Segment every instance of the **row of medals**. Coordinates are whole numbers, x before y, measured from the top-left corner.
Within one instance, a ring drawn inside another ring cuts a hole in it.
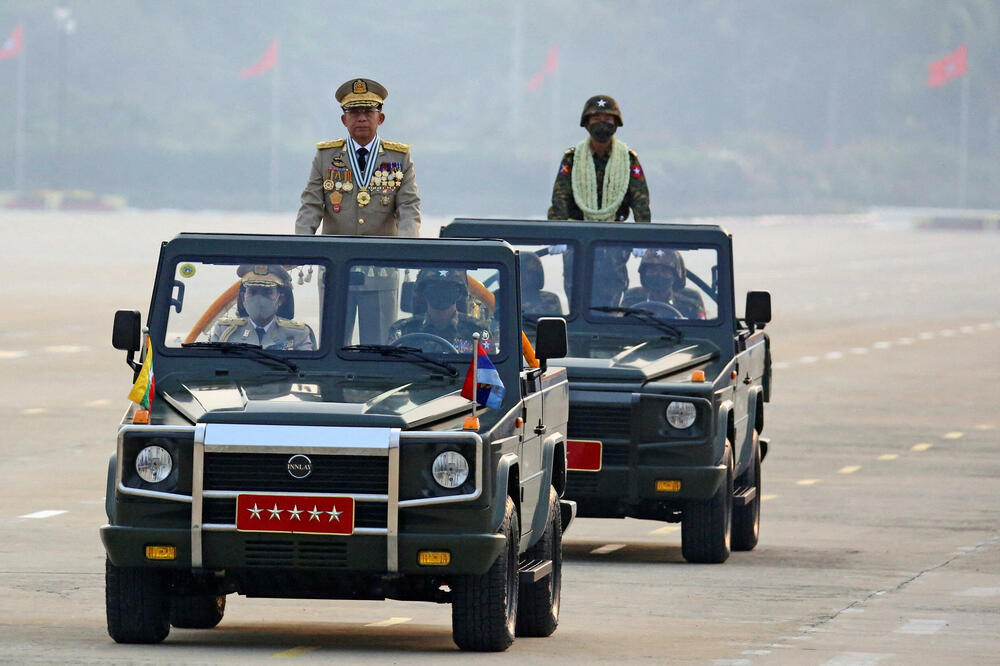
[[[357,195],[357,202],[359,207],[363,207],[370,203],[371,197],[369,190],[384,192],[381,201],[382,205],[388,205],[391,200],[387,193],[400,187],[403,176],[400,165],[396,163],[390,165],[383,163],[372,175],[368,188],[361,188]],[[324,190],[330,192],[329,197],[331,204],[338,208],[343,199],[343,192],[351,192],[354,188],[351,173],[348,169],[338,169],[331,167],[328,172],[328,177],[323,184]]]

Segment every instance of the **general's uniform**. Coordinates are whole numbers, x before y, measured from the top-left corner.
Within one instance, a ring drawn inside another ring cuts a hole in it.
[[[211,342],[260,344],[262,348],[269,350],[314,350],[314,342],[308,326],[304,323],[288,319],[276,318],[269,327],[265,327],[262,338],[258,333],[257,328],[248,317],[230,317],[220,319],[213,328],[210,337]]]
[[[493,341],[489,332],[476,319],[461,313],[455,313],[447,324],[443,327],[437,327],[432,323],[427,315],[418,315],[395,322],[390,328],[387,343],[391,344],[404,335],[415,333],[425,333],[438,336],[448,341],[461,353],[471,352],[473,348],[473,333],[479,333],[482,338],[480,342],[489,354],[494,351]]]

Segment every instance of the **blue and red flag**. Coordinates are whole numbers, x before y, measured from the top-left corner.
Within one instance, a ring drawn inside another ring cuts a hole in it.
[[[482,344],[477,341],[478,355],[475,379],[473,375],[474,364],[470,363],[461,394],[466,399],[473,400],[475,385],[475,401],[479,404],[494,409],[499,409],[505,393],[505,388],[495,367],[490,360]]]

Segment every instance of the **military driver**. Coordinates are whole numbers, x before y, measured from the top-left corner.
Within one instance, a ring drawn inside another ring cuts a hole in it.
[[[220,319],[212,329],[210,342],[249,343],[270,350],[313,350],[315,346],[313,333],[306,324],[292,320],[294,309],[290,275],[278,265],[247,265],[239,266],[237,273],[241,280],[237,301],[237,316]]]
[[[649,249],[643,254],[638,270],[640,276],[641,286],[629,289],[622,299],[622,307],[642,307],[642,303],[660,303],[668,305],[685,319],[707,319],[702,297],[696,290],[684,287],[686,275],[683,259],[677,250]]]
[[[473,332],[481,335],[481,342],[488,353],[495,351],[494,341],[490,336],[488,328],[466,313],[469,294],[466,271],[446,268],[421,268],[414,284],[412,309],[415,315],[395,322],[390,328],[386,342],[422,348],[426,351],[446,352],[451,350],[439,345],[432,348],[433,342],[422,344],[428,335],[443,339],[459,352],[470,352],[473,348]],[[405,336],[412,336],[412,343],[408,342]]]

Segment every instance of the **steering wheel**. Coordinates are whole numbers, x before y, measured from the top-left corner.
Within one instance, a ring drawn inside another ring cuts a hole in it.
[[[390,344],[393,346],[403,346],[410,342],[414,346],[418,346],[422,347],[421,343],[430,343],[438,347],[442,348],[442,351],[458,354],[457,348],[444,338],[430,333],[422,332],[413,332],[415,333],[404,334]]]
[[[655,316],[664,316],[664,313],[668,318],[677,319],[686,319],[686,317],[674,306],[664,302],[651,300],[647,300],[629,306],[629,307],[639,309],[644,309],[652,311]]]

